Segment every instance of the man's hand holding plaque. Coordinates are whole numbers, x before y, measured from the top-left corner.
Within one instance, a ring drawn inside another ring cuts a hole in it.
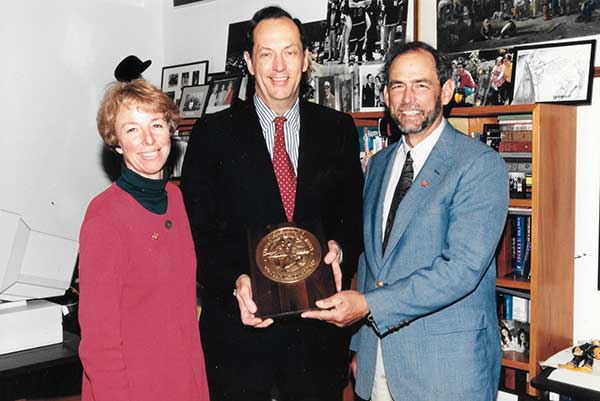
[[[340,264],[341,249],[338,243],[332,240],[328,241],[326,247],[312,232],[320,233],[319,229],[313,227],[312,231],[292,225],[283,225],[274,229],[249,234],[250,267],[251,277],[242,274],[236,282],[236,296],[240,309],[240,318],[245,325],[261,328],[269,326],[273,321],[272,317],[298,315],[304,311],[317,309],[315,301],[329,296],[340,290],[342,275]],[[328,251],[323,258],[324,250]]]

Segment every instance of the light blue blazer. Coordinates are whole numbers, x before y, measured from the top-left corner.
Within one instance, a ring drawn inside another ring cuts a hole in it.
[[[496,271],[494,253],[504,227],[508,206],[508,175],[505,162],[497,152],[482,143],[460,133],[447,124],[426,162],[399,206],[386,252],[382,253],[382,218],[384,198],[399,143],[380,151],[370,162],[364,190],[364,252],[359,261],[357,287],[366,296],[373,322],[362,327],[352,339],[351,348],[358,352],[357,395],[368,400],[372,392],[378,338],[380,340],[388,385],[396,401],[462,401],[495,400],[500,371],[501,353],[496,311],[495,283]]]

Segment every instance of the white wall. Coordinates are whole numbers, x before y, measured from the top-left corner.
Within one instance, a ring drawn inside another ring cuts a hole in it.
[[[572,139],[577,140],[576,190],[575,264],[574,305],[574,328],[573,337],[575,342],[600,337],[600,320],[598,316],[600,309],[600,291],[598,291],[598,263],[599,225],[600,161],[599,153],[600,145],[600,137],[598,128],[600,124],[600,78],[595,78],[592,105],[578,107],[577,136]],[[420,1],[420,20],[421,34],[420,39],[435,45],[436,41],[436,14],[435,1]],[[596,51],[596,66],[600,65],[600,52]],[[592,37],[599,41],[600,34]]]
[[[28,224],[34,229],[76,239],[85,208],[91,198],[109,184],[100,159],[102,147],[95,125],[95,116],[105,85],[112,80],[115,66],[124,57],[133,52],[142,58],[154,60],[147,77],[157,76],[162,62],[163,49],[160,0],[66,0],[58,1],[36,0],[2,2],[0,10],[3,17],[0,27],[0,47],[3,51],[0,66],[0,119],[2,130],[0,137],[0,168],[3,178],[0,208],[21,213]]]

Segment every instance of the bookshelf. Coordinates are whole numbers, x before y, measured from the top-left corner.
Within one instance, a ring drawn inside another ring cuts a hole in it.
[[[448,115],[451,124],[465,133],[482,132],[483,125],[498,123],[498,116],[507,115],[530,114],[532,121],[532,152],[524,154],[512,154],[512,157],[531,159],[532,188],[531,199],[511,199],[509,205],[510,213],[527,215],[531,216],[531,278],[517,277],[512,274],[510,246],[505,246],[504,251],[509,253],[503,258],[499,255],[497,287],[528,294],[530,302],[530,346],[529,355],[513,351],[504,351],[502,366],[526,372],[530,380],[540,373],[538,362],[567,347],[572,345],[573,319],[575,179],[576,157],[576,107],[551,104],[526,104],[524,105],[468,107],[453,108]],[[377,121],[384,113],[359,113],[352,113],[352,117],[362,124],[365,120]],[[511,232],[508,223],[502,241],[510,241]],[[526,390],[529,395],[536,396],[536,389],[528,382]]]

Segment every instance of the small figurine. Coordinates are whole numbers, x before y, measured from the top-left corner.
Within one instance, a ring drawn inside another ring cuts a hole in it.
[[[596,339],[573,348],[572,352],[574,356],[571,361],[564,364],[557,365],[561,368],[591,373],[593,368],[594,359],[600,360],[600,340]]]

